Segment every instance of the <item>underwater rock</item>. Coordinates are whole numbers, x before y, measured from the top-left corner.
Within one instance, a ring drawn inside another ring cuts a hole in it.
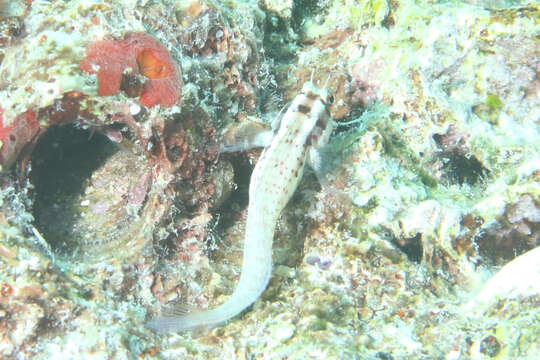
[[[83,262],[105,261],[113,256],[117,260],[128,259],[140,251],[150,238],[145,228],[153,223],[148,220],[159,218],[154,208],[157,195],[148,193],[152,187],[151,170],[147,159],[115,144],[101,134],[90,135],[89,131],[78,130],[68,125],[55,128],[51,128],[39,140],[31,160],[33,164],[30,179],[35,186],[36,196],[33,212],[36,219],[36,226],[58,256]],[[117,253],[118,247],[125,247],[124,251]]]
[[[502,260],[510,260],[523,253],[540,245],[540,210],[535,200],[531,194],[524,194],[514,203],[506,204],[504,215],[499,218],[497,223],[490,226],[484,227],[483,232],[477,235],[474,240],[478,247],[479,252],[484,258],[499,264]]]
[[[4,48],[16,41],[18,37],[22,35],[24,28],[23,20],[21,17],[14,16],[10,17],[0,17],[0,49]],[[3,54],[0,50],[0,64],[3,57]]]

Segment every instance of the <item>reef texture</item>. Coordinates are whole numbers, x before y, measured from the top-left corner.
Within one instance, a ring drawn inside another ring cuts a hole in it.
[[[540,9],[534,1],[456,1],[452,2],[366,0],[205,2],[201,1],[0,1],[0,359],[128,359],[540,359],[540,286]],[[156,335],[143,325],[165,307],[179,302],[195,308],[211,308],[223,302],[236,286],[241,263],[249,177],[260,150],[220,155],[223,130],[253,121],[268,127],[309,79],[329,88],[334,98],[330,111],[339,125],[323,153],[323,166],[315,173],[308,171],[276,226],[271,284],[250,309],[222,326],[196,333]]]

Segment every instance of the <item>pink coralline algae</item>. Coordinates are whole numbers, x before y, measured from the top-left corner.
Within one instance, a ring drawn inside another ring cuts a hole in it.
[[[182,83],[179,70],[176,64],[171,58],[169,52],[159,41],[144,33],[128,33],[123,40],[105,40],[97,41],[87,46],[86,51],[86,56],[79,64],[80,68],[86,72],[97,75],[99,85],[98,92],[99,96],[113,95],[120,89],[124,72],[130,68],[133,75],[141,75],[146,78],[140,94],[140,103],[145,106],[150,107],[158,104],[167,107],[176,104],[181,95]]]
[[[380,85],[379,75],[380,71],[383,67],[381,60],[377,60],[371,63],[361,62],[353,65],[351,71],[353,82],[352,82],[356,89],[353,94],[353,101],[358,103],[364,107],[380,99],[378,97],[378,93],[381,83]]]
[[[0,110],[0,140],[1,144],[0,151],[0,163],[3,167],[8,168],[14,163],[19,154],[23,149],[38,133],[40,129],[40,126],[37,120],[35,112],[31,110],[26,111],[16,117],[12,123],[8,125],[4,125],[4,121],[1,107]]]

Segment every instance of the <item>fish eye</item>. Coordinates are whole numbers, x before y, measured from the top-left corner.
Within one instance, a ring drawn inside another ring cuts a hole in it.
[[[328,104],[333,104],[334,100],[334,96],[332,95],[330,95],[327,100]]]

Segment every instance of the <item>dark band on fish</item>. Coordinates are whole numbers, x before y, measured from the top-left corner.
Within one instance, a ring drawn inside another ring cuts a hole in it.
[[[312,92],[308,92],[310,93],[305,94],[306,97],[311,100],[314,101],[321,98],[320,97],[319,95]]]
[[[304,104],[299,104],[297,108],[297,111],[304,114],[308,114],[311,112],[311,108],[310,106],[302,105]]]
[[[322,117],[321,117],[317,120],[316,125],[318,127],[322,130],[324,131],[326,128],[328,124],[329,117],[324,116]]]

